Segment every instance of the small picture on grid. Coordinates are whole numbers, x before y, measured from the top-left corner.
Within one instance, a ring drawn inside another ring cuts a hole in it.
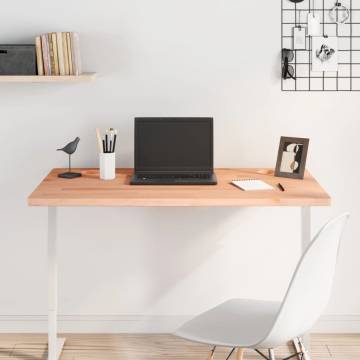
[[[312,37],[312,71],[317,72],[338,71],[338,37],[325,37],[321,36],[319,37]]]

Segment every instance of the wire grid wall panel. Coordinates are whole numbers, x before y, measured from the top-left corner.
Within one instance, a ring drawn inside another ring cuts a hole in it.
[[[336,0],[305,0],[300,3],[294,3],[288,0],[281,0],[282,4],[281,9],[281,20],[282,24],[281,35],[281,42],[282,48],[293,49],[293,27],[299,25],[303,27],[307,27],[307,17],[309,12],[313,12],[320,17],[321,27],[323,36],[338,36],[338,71],[334,72],[313,72],[311,67],[312,65],[312,37],[307,35],[306,38],[306,50],[294,50],[294,59],[289,63],[294,67],[296,80],[290,79],[282,79],[281,87],[283,91],[360,91],[360,0],[338,0],[350,10],[350,17],[342,24],[337,24],[332,21],[330,17],[330,11],[335,4]]]

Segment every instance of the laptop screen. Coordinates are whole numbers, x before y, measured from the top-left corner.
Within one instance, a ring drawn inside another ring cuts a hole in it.
[[[140,172],[155,173],[162,172],[166,173],[199,172],[213,172],[213,118],[135,118],[135,172]]]

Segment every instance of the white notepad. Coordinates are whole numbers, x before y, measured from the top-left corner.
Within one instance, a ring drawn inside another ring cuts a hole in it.
[[[233,180],[231,183],[236,186],[245,191],[267,190],[273,190],[274,188],[261,180],[251,179],[241,179],[237,180]]]

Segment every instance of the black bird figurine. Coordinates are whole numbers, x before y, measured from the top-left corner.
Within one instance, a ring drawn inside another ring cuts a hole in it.
[[[79,177],[81,177],[81,173],[72,172],[71,169],[71,155],[76,151],[80,138],[76,136],[75,140],[69,143],[65,146],[62,148],[56,150],[59,151],[63,151],[69,155],[69,159],[68,172],[66,172],[58,174],[58,177],[62,178],[71,179]]]

